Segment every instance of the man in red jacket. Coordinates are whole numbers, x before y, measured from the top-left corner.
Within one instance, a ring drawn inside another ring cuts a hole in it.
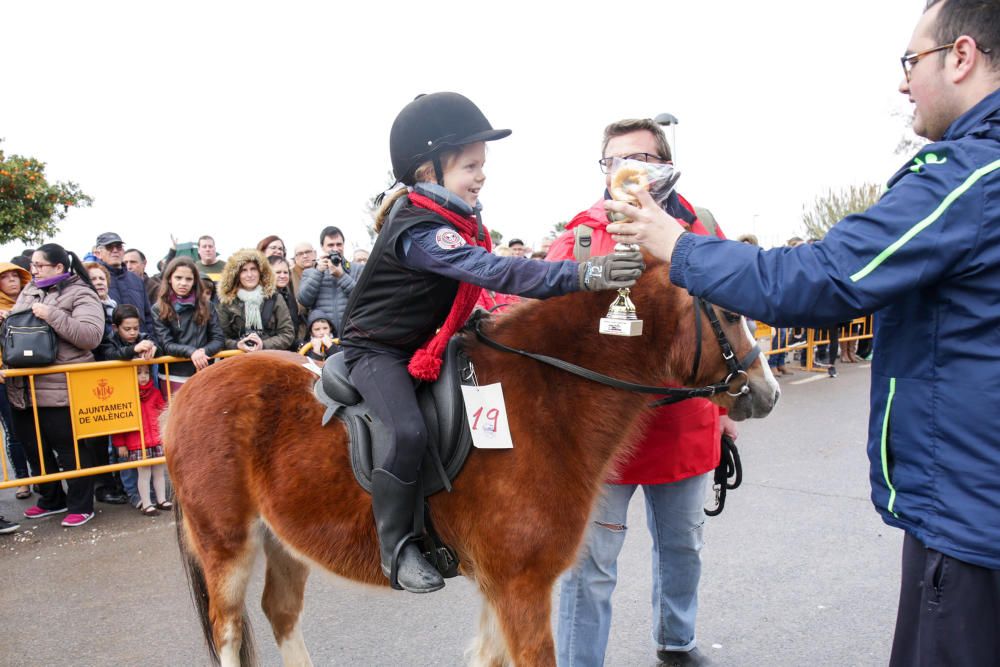
[[[559,667],[603,666],[611,619],[610,599],[616,583],[617,558],[625,540],[627,509],[635,489],[641,485],[645,496],[648,526],[653,538],[652,558],[653,580],[653,636],[659,659],[669,665],[707,665],[711,662],[696,649],[695,627],[706,492],[708,473],[717,466],[720,455],[720,430],[736,437],[735,424],[706,399],[692,399],[659,408],[633,455],[613,479],[608,480],[603,498],[597,507],[577,564],[562,577],[557,647]],[[608,174],[613,157],[671,163],[671,152],[661,127],[650,119],[616,121],[605,129],[601,169]],[[596,256],[613,253],[614,242],[605,230],[608,223],[602,198],[592,208],[576,215],[550,249],[546,260],[582,259],[581,253]],[[654,194],[654,198],[692,232],[705,235],[710,233],[698,219],[692,206],[675,192]],[[720,229],[713,232],[724,239]],[[605,184],[610,189],[610,173]]]

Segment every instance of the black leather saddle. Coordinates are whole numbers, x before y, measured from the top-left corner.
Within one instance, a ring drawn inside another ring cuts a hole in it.
[[[456,336],[449,341],[439,379],[433,383],[422,383],[417,390],[417,396],[428,430],[428,449],[421,467],[421,484],[424,496],[430,496],[444,489],[451,490],[450,482],[460,471],[472,447],[472,438],[467,422],[461,388],[463,384],[474,384],[472,363],[464,353],[461,338]],[[335,416],[346,424],[349,436],[350,457],[354,473],[360,485],[370,494],[373,463],[386,448],[388,440],[386,428],[368,409],[360,394],[350,381],[342,353],[336,353],[325,362],[321,378],[315,383],[314,394],[327,408],[323,418],[324,427]]]

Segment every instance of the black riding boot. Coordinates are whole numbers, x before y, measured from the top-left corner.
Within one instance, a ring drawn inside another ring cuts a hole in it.
[[[372,472],[372,495],[373,509],[380,546],[382,572],[388,577],[393,588],[416,593],[427,593],[439,590],[446,585],[438,570],[425,559],[417,545],[410,540],[413,532],[413,515],[417,500],[418,486],[416,482],[405,483],[386,470],[379,468]]]

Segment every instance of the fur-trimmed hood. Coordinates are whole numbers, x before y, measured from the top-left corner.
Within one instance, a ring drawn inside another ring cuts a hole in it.
[[[237,293],[240,288],[239,277],[240,271],[246,263],[251,262],[256,264],[260,272],[260,282],[265,299],[273,295],[276,288],[276,277],[270,264],[262,253],[258,250],[245,248],[233,253],[228,259],[222,272],[218,287],[218,295],[221,303],[231,303],[237,299]]]

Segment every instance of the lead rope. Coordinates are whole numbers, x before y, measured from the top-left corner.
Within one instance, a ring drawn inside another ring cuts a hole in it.
[[[724,510],[727,490],[738,488],[742,481],[742,465],[738,450],[734,441],[728,434],[722,434],[720,441],[720,462],[715,470],[713,486],[716,506],[713,510],[704,509],[705,514],[709,516],[718,516]],[[729,478],[734,478],[734,482],[729,482]]]

